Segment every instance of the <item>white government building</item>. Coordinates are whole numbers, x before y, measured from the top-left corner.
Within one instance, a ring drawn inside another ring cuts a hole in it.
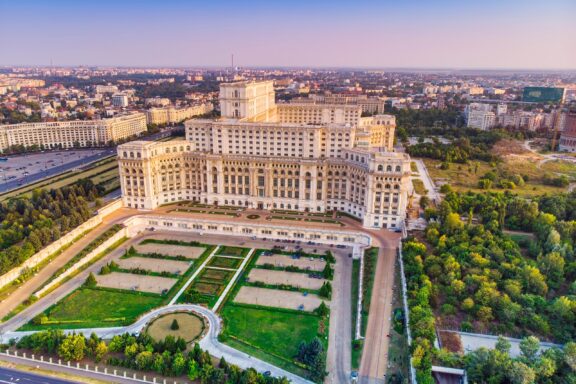
[[[134,137],[139,135],[147,130],[145,113],[131,113],[112,118],[99,120],[78,120],[51,122],[26,123],[6,125],[0,125],[0,152],[15,146],[29,147],[34,146],[46,149],[59,148],[85,147],[100,146]]]
[[[117,147],[124,206],[142,209],[153,209],[163,204],[188,200],[209,204],[245,207],[257,209],[277,209],[319,212],[334,210],[342,211],[361,219],[366,227],[399,228],[405,216],[410,186],[410,158],[406,154],[393,152],[395,117],[387,115],[361,117],[362,107],[358,105],[343,105],[299,103],[276,104],[273,81],[221,83],[219,97],[222,117],[217,119],[194,119],[186,122],[186,140],[163,142],[133,141]]]

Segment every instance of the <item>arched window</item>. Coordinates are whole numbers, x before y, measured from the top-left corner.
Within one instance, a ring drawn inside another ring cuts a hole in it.
[[[383,165],[378,165],[377,170],[379,171],[383,171]]]
[[[387,172],[391,172],[392,170],[392,166],[390,165],[388,165],[386,169]]]
[[[395,169],[396,172],[400,172],[401,170],[401,166],[397,165]]]

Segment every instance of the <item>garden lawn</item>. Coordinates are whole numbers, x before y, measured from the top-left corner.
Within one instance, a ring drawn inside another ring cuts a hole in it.
[[[26,324],[20,330],[59,329],[68,329],[121,326],[133,323],[138,316],[156,307],[161,305],[163,299],[158,295],[153,295],[102,289],[80,288],[72,293],[56,304],[48,309],[45,313],[48,317],[48,323],[40,325]]]
[[[217,254],[218,255],[222,255],[240,257],[244,257],[249,253],[250,249],[248,248],[237,247],[231,246],[222,246],[219,250]]]
[[[281,367],[293,372],[303,373],[292,361],[297,353],[298,345],[303,341],[309,342],[317,335],[320,320],[318,316],[301,312],[234,304],[228,303],[221,312],[225,327],[225,334],[232,337],[224,342],[236,347],[242,344],[242,350],[251,354],[257,355],[261,358],[274,364],[281,364]]]
[[[208,264],[209,267],[228,268],[232,269],[236,269],[242,263],[241,259],[232,258],[220,257],[216,256],[212,258]]]

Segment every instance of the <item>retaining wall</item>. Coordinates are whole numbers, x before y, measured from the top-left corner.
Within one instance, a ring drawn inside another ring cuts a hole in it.
[[[85,232],[92,229],[101,223],[103,218],[118,209],[122,207],[122,200],[120,199],[111,203],[100,209],[96,215],[92,217],[82,224],[47,246],[32,256],[19,266],[12,269],[0,277],[0,288],[1,288],[11,283],[19,277],[20,277],[22,273],[29,269],[33,269],[41,263],[64,247],[68,246],[73,243],[76,238]]]

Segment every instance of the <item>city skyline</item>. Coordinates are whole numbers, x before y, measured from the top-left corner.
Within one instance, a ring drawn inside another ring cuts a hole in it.
[[[234,53],[236,65],[246,67],[384,68],[447,69],[484,69],[569,70],[576,69],[576,47],[572,37],[576,31],[571,15],[576,15],[576,3],[564,0],[543,2],[510,0],[505,2],[488,1],[481,4],[470,4],[447,0],[433,3],[414,1],[407,4],[367,1],[353,3],[320,1],[311,4],[300,1],[283,4],[252,0],[241,4],[225,1],[207,3],[171,1],[160,4],[147,1],[128,1],[117,4],[107,0],[92,5],[60,0],[46,4],[36,1],[8,2],[0,1],[0,13],[11,15],[0,26],[0,42],[3,47],[0,65],[110,66],[171,67],[230,67],[230,55]]]

